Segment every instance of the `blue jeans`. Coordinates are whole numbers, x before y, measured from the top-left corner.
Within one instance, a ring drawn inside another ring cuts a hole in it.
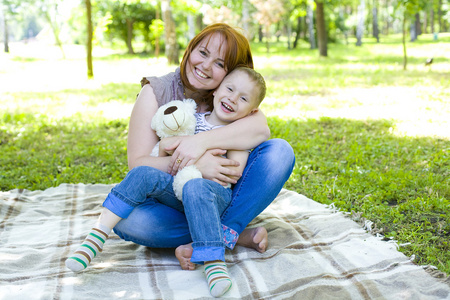
[[[247,164],[242,176],[233,189],[231,202],[222,214],[220,222],[240,234],[251,221],[257,216],[274,200],[289,177],[294,167],[295,159],[292,147],[286,141],[279,139],[271,139],[258,146],[250,153]],[[172,248],[192,242],[188,224],[185,214],[178,210],[154,200],[150,200],[136,206],[127,217],[119,222],[114,229],[115,233],[123,239],[142,245],[155,248]]]
[[[123,181],[113,188],[102,205],[125,220],[137,206],[148,203],[159,203],[185,213],[193,242],[192,246],[194,250],[192,256],[191,261],[195,263],[201,263],[205,261],[220,260],[225,261],[225,246],[223,230],[220,217],[231,201],[232,194],[231,189],[225,188],[219,184],[212,181],[200,178],[188,181],[183,188],[183,204],[176,197],[172,189],[173,177],[166,173],[148,166],[141,166],[133,169],[129,172]]]

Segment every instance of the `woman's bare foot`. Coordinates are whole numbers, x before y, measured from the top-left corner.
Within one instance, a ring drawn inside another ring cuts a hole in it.
[[[180,265],[183,270],[193,270],[195,269],[195,265],[190,261],[193,251],[192,244],[188,244],[186,245],[182,245],[177,247],[175,251],[175,255],[179,261]]]
[[[254,228],[246,228],[239,236],[237,243],[238,245],[254,249],[263,254],[266,250],[268,245],[268,235],[267,230],[263,227],[256,227]]]

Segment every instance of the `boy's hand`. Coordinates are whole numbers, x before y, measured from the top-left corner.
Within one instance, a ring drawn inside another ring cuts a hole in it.
[[[167,138],[164,138],[160,140],[159,145],[159,155],[157,155],[161,157],[164,156],[169,156],[173,154],[173,151],[167,151],[166,148],[170,146],[169,145],[173,144],[173,138],[171,137]]]
[[[242,174],[238,172],[235,168],[239,166],[239,162],[229,159],[222,157],[226,152],[226,150],[216,149],[208,150],[195,164],[202,174],[203,178],[211,180],[220,184],[224,186],[228,185],[228,183],[235,184]]]

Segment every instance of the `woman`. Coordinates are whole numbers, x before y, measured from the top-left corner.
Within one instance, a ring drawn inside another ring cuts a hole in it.
[[[143,87],[138,96],[130,119],[128,141],[128,163],[130,169],[139,166],[149,166],[174,174],[181,168],[193,164],[202,172],[203,177],[224,185],[235,184],[233,191],[233,200],[222,216],[222,222],[229,247],[233,248],[236,241],[241,245],[253,248],[260,252],[264,252],[267,246],[267,231],[262,227],[244,230],[247,225],[273,201],[291,174],[294,164],[293,150],[286,141],[278,139],[267,140],[270,134],[265,115],[260,111],[219,129],[185,137],[174,137],[162,140],[159,146],[173,152],[172,156],[162,157],[153,157],[149,155],[159,139],[150,126],[152,118],[159,106],[176,99],[193,98],[197,103],[199,113],[212,109],[212,94],[228,72],[241,65],[253,68],[253,62],[249,44],[245,37],[226,24],[215,24],[207,27],[189,43],[180,66],[177,70],[162,77],[143,78]],[[188,245],[191,241],[188,225],[185,216],[178,211],[155,201],[150,201],[135,208],[129,217],[121,221],[113,229],[121,238],[150,247],[177,247],[176,254],[183,269],[192,269],[194,265],[189,262],[193,249]],[[244,150],[253,148],[245,170],[241,175],[233,169],[237,162],[221,157],[228,150]]]

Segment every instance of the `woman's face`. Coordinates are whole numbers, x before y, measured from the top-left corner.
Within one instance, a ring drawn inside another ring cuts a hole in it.
[[[212,90],[217,88],[227,73],[224,60],[226,47],[223,43],[223,38],[220,34],[216,33],[208,37],[205,37],[193,50],[188,59],[186,66],[186,75],[191,85],[197,90]]]

